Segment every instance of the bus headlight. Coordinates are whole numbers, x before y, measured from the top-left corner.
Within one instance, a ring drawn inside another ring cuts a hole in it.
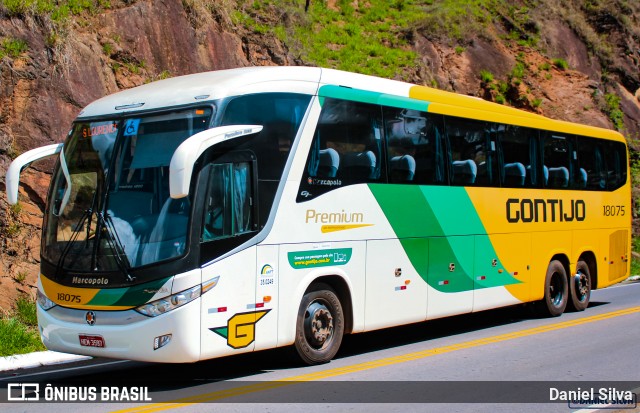
[[[43,293],[38,288],[37,293],[37,300],[38,304],[42,307],[42,309],[46,311],[57,305],[52,301]]]
[[[196,286],[191,288],[164,298],[146,304],[138,307],[135,310],[142,314],[151,317],[155,317],[173,310],[182,306],[200,297],[201,293],[201,285]]]

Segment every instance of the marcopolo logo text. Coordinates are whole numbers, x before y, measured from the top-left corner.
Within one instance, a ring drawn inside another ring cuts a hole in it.
[[[109,279],[104,277],[94,278],[96,277],[86,277],[76,276],[72,277],[72,284],[94,285],[106,285],[109,283]]]

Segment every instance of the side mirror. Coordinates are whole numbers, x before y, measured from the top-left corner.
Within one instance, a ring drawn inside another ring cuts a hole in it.
[[[33,162],[39,160],[55,155],[61,152],[63,148],[63,143],[44,146],[28,151],[17,157],[10,165],[6,174],[6,190],[8,202],[12,205],[17,204],[18,200],[18,191],[21,171],[27,167]]]

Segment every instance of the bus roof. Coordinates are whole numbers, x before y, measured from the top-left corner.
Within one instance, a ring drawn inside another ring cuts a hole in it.
[[[321,69],[309,67],[248,67],[242,68],[214,71],[187,75],[161,80],[118,92],[99,99],[91,103],[82,110],[78,118],[88,118],[113,114],[118,115],[129,112],[157,109],[192,104],[209,101],[235,95],[265,91],[286,91],[295,92],[297,87],[307,93],[315,93],[320,79]]]
[[[553,120],[544,116],[483,100],[479,98],[388,79],[330,69],[298,66],[277,67],[276,66],[240,68],[207,72],[171,78],[154,82],[106,96],[91,103],[78,115],[79,119],[180,106],[248,93],[267,92],[293,92],[316,94],[320,86],[327,85],[341,86],[352,90],[398,96],[428,103],[428,112],[499,122],[574,134],[601,137],[625,142],[623,135],[612,130],[568,122]]]

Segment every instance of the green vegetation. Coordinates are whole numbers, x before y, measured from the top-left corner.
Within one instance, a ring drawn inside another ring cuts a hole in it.
[[[519,85],[524,77],[526,72],[526,67],[524,63],[520,61],[518,61],[514,67],[509,75],[509,78],[511,82],[515,85]]]
[[[0,60],[6,56],[13,58],[18,58],[22,53],[26,52],[28,48],[27,44],[24,40],[18,39],[9,38],[5,38],[0,41]]]
[[[304,1],[266,0],[244,1],[237,9],[230,13],[234,22],[243,25],[256,34],[272,33],[285,43],[290,50],[304,62],[320,66],[390,78],[402,78],[406,71],[411,70],[416,64],[416,55],[409,43],[412,33],[412,28],[424,14],[419,0],[399,0],[391,1],[373,0],[355,3],[348,0],[337,0],[335,4],[322,1],[311,1],[309,11],[304,13]],[[278,16],[276,21],[269,21],[265,16]]]
[[[449,39],[459,42],[465,42],[470,38],[478,34],[482,35],[487,33],[487,28],[492,21],[495,14],[495,9],[501,2],[497,0],[424,0],[426,6],[424,16],[418,23],[418,30],[423,34],[429,38]]]
[[[3,227],[3,231],[4,235],[8,238],[12,238],[16,236],[21,232],[22,228],[22,224],[19,218],[22,211],[22,206],[20,202],[16,204],[12,205],[8,208],[8,212],[6,221],[6,225]]]
[[[614,93],[609,93],[604,95],[606,107],[604,108],[604,112],[607,113],[610,119],[618,131],[622,131],[624,128],[624,114],[620,108],[620,104],[621,98]]]
[[[569,67],[568,62],[565,60],[561,58],[556,58],[552,59],[552,62],[555,67],[561,70],[567,70]]]
[[[123,65],[130,73],[135,74],[140,74],[142,70],[146,68],[146,63],[143,61],[137,61],[129,60],[124,62],[123,61]]]
[[[16,281],[21,284],[26,280],[27,273],[23,271],[20,271],[16,274],[15,279]]]
[[[632,256],[631,266],[630,271],[630,275],[633,276],[640,275],[640,259]],[[632,251],[639,252],[640,250],[640,237],[633,237],[632,242]]]
[[[110,43],[106,43],[104,44],[103,45],[103,51],[106,56],[111,56],[111,55],[113,52],[113,45]]]
[[[173,76],[172,73],[168,70],[164,70],[157,75],[155,80],[162,80],[170,78]]]
[[[0,318],[0,357],[37,351],[45,350],[40,338],[37,328],[36,305],[34,301],[26,297],[19,297],[12,312]]]
[[[33,16],[42,24],[47,27],[49,32],[46,36],[45,42],[49,47],[54,48],[61,45],[65,41],[72,15],[73,16],[79,16],[84,13],[88,13],[94,15],[105,9],[111,8],[111,4],[109,0],[0,0],[0,12],[4,12],[7,17],[18,17]]]
[[[483,83],[490,84],[493,82],[494,78],[493,74],[490,72],[486,70],[481,70],[480,73],[480,78]]]
[[[37,315],[36,306],[35,302],[31,300],[25,296],[20,296],[16,301],[15,308],[15,312],[14,316],[23,324],[27,326],[33,327],[37,327]]]
[[[40,17],[49,16],[53,22],[61,22],[67,19],[71,15],[79,15],[84,12],[95,14],[104,9],[109,9],[111,5],[109,0],[0,0],[0,4],[9,16],[18,16],[31,15]]]
[[[551,64],[547,62],[544,62],[546,63],[542,63],[539,67],[539,70],[544,71],[550,71],[551,69]]]

